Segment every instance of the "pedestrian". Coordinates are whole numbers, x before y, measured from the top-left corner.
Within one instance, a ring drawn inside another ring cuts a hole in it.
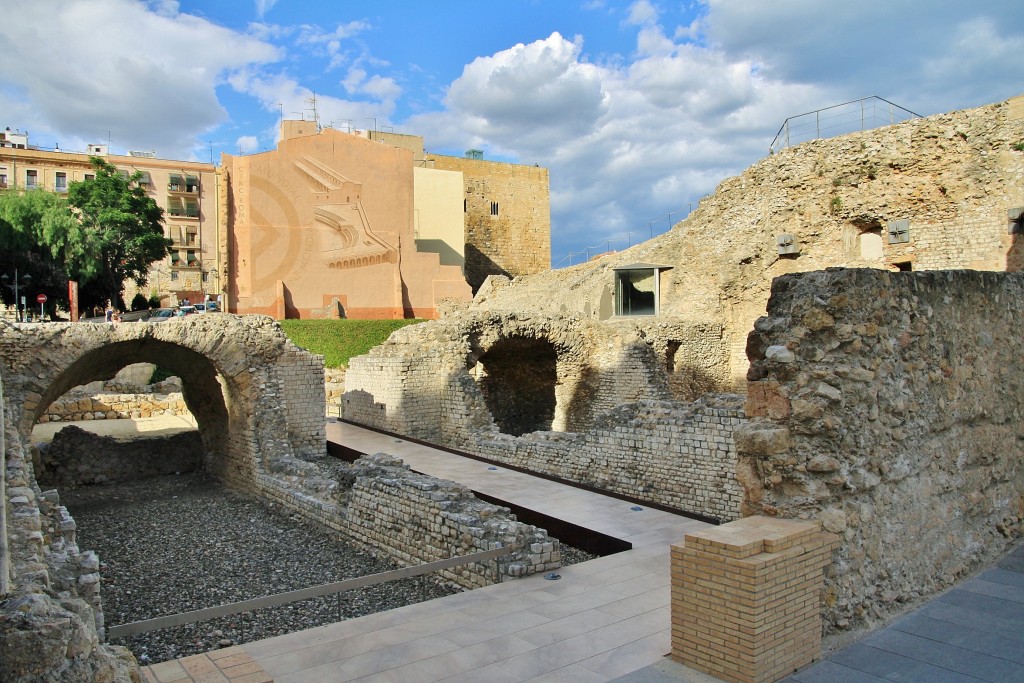
[[[106,305],[105,316],[105,321],[109,323],[113,322],[114,308],[113,310],[112,306],[109,300]]]

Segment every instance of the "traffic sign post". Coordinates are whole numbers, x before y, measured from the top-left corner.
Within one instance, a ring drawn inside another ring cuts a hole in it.
[[[44,316],[44,305],[47,300],[47,296],[43,293],[37,295],[36,299],[40,306],[40,322],[43,322]]]

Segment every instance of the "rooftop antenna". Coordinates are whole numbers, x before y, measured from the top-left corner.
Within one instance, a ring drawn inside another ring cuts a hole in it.
[[[305,100],[307,104],[311,105],[313,116],[313,120],[316,124],[318,134],[322,129],[318,112],[317,107],[316,95],[314,91],[311,97]]]

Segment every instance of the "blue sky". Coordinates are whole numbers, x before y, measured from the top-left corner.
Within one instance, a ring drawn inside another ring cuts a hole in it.
[[[29,131],[31,143],[74,151],[109,139],[112,151],[154,150],[160,157],[219,161],[221,153],[252,153],[275,147],[279,118],[311,118],[314,92],[321,123],[341,128],[378,128],[423,136],[429,152],[458,155],[471,148],[483,149],[487,158],[546,166],[551,172],[553,265],[577,264],[587,253],[622,248],[666,229],[721,182],[764,156],[783,121],[790,116],[875,94],[923,115],[982,105],[1024,93],[1024,3],[1019,0],[689,0],[520,0],[404,2],[389,0],[310,3],[306,0],[35,0],[6,6],[0,32],[0,107],[8,127]]]

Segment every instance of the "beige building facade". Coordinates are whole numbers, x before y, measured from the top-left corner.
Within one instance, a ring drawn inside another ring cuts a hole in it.
[[[142,187],[165,212],[165,234],[174,244],[169,256],[152,267],[149,282],[141,287],[126,282],[125,301],[139,294],[168,306],[208,299],[221,301],[224,310],[286,318],[358,317],[365,318],[435,317],[442,300],[467,301],[489,274],[521,275],[547,270],[550,259],[550,220],[547,170],[504,163],[425,154],[422,137],[388,132],[321,130],[313,120],[282,121],[281,142],[277,150],[246,156],[225,155],[221,165],[160,159],[151,151],[112,155],[105,144],[90,145],[84,153],[49,150],[29,145],[27,133],[0,130],[0,189],[67,191],[68,184],[91,176],[90,156],[100,156],[129,175],[140,170]],[[494,215],[480,206],[501,206]]]
[[[8,130],[0,133],[0,190],[21,191],[45,190],[65,194],[71,182],[83,181],[95,176],[89,157],[100,157],[127,174],[141,173],[139,184],[164,212],[165,235],[174,242],[171,255],[152,267],[150,281],[140,288],[132,282],[126,283],[125,301],[129,303],[136,293],[160,299],[162,305],[175,305],[185,300],[196,301],[207,297],[215,299],[220,292],[220,274],[215,246],[220,239],[221,226],[216,213],[217,170],[212,164],[160,159],[152,152],[131,152],[126,155],[109,154],[106,144],[91,144],[84,153],[43,149],[29,145],[28,134]]]

